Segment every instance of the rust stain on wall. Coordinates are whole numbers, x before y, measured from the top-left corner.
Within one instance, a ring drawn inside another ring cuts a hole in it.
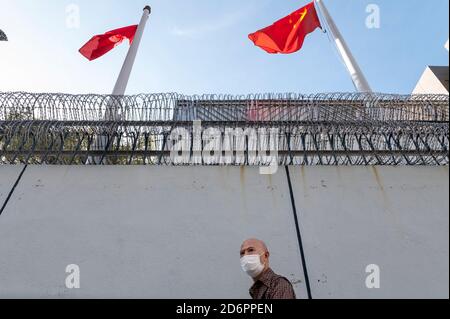
[[[408,231],[404,229],[399,219],[399,215],[395,214],[395,210],[392,205],[385,190],[387,188],[383,184],[382,180],[378,171],[377,167],[372,166],[372,170],[374,174],[376,181],[381,193],[383,210],[387,213],[390,218],[392,225],[399,234],[404,238],[409,238]]]
[[[378,171],[376,167],[374,166],[372,166],[372,168],[377,184],[382,192],[384,193],[384,187],[382,182]]]
[[[389,206],[389,202],[382,180],[378,171],[377,167],[373,166],[371,168],[375,177],[376,182],[381,193],[382,198],[383,202],[383,205],[386,211],[390,212]]]
[[[240,169],[240,175],[241,193],[241,197],[243,205],[243,213],[244,221],[247,222],[248,220],[248,213],[247,198],[245,182],[246,182],[246,168],[243,166],[241,166]]]
[[[303,186],[303,193],[304,191],[303,197],[308,197],[308,190],[306,176],[305,166],[301,166],[300,168],[301,178]]]
[[[240,168],[240,180],[241,186],[244,190],[245,186],[245,168],[246,167],[242,166]]]

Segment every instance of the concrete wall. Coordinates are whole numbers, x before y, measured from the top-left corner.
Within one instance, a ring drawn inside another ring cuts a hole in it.
[[[301,226],[307,264],[314,298],[410,298],[449,297],[449,179],[448,168],[397,167],[331,168],[321,167],[319,168],[291,168],[291,173]],[[365,267],[373,263],[380,267],[381,275],[381,289],[367,289],[365,282]]]
[[[6,200],[12,189],[19,176],[21,171],[23,170],[23,166],[19,165],[17,166],[9,166],[11,167],[0,166],[0,208],[1,208]]]
[[[261,176],[257,168],[241,167],[58,167],[28,166],[0,218],[0,297],[63,298],[91,297],[96,298],[247,298],[251,281],[241,272],[239,264],[239,247],[243,239],[255,236],[266,240],[271,251],[272,268],[292,280],[299,299],[307,296],[287,179],[283,168],[274,176]],[[416,167],[291,167],[290,171],[313,297],[322,298],[436,297],[448,298],[449,269],[448,168]],[[22,167],[0,166],[0,206],[14,183]],[[368,290],[365,285],[365,267],[373,262],[381,267],[381,288]],[[81,270],[81,289],[68,290],[65,286],[65,267],[70,264],[78,264]]]

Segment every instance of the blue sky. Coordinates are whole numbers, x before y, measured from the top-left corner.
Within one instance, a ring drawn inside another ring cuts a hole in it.
[[[248,40],[247,35],[270,24],[306,4],[310,0],[122,0],[0,0],[0,28],[9,36],[10,42],[0,42],[0,91],[62,92],[69,93],[111,93],[129,44],[124,44],[98,60],[89,63],[77,51],[92,36],[116,28],[138,23],[144,6],[148,3],[154,8],[145,32],[128,88],[127,93],[175,92],[189,94],[218,93],[240,94],[274,92],[314,93],[319,92],[354,91],[352,83],[332,44],[326,35],[317,30],[307,38],[301,51],[291,55],[270,55],[257,48]],[[374,91],[394,93],[410,93],[427,65],[448,65],[448,53],[443,47],[448,38],[449,0],[326,0],[325,3],[351,48]],[[381,25],[380,29],[367,29],[365,22],[367,15],[366,6],[374,3],[380,7]],[[68,28],[66,7],[74,3],[80,8],[80,28]]]

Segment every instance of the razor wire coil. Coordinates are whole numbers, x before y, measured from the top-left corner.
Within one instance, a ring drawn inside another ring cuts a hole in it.
[[[272,165],[275,158],[278,165],[448,165],[449,127],[449,101],[447,95],[402,95],[337,93],[312,95],[290,94],[260,94],[243,96],[221,95],[203,95],[187,96],[174,93],[121,96],[98,95],[40,94],[21,92],[0,93],[0,164],[124,165]],[[270,151],[276,151],[275,157]]]

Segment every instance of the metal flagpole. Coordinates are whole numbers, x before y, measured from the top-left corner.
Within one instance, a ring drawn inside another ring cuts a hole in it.
[[[126,89],[128,82],[135,60],[148,18],[151,13],[151,6],[146,6],[143,11],[144,11],[138,27],[133,41],[131,45],[114,88],[112,95],[117,95],[121,96],[125,94]]]
[[[124,96],[126,91],[127,86],[136,57],[142,37],[144,32],[147,21],[151,12],[151,6],[146,6],[143,10],[143,14],[139,24],[133,41],[130,47],[118,77],[112,93],[113,96]],[[107,107],[105,116],[106,120],[110,120],[112,121],[117,120],[117,109],[114,104],[117,102],[117,98],[113,98]]]
[[[134,38],[121,69],[112,93],[113,96],[107,104],[105,112],[105,121],[113,121],[117,120],[117,103],[120,99],[120,97],[125,95],[127,86],[136,57],[146,24],[151,13],[151,6],[146,6],[143,10],[143,14],[139,24]],[[98,137],[94,147],[94,151],[102,150],[107,148],[107,138],[102,135]],[[102,160],[97,156],[89,158],[88,161],[101,164]]]
[[[329,27],[329,31],[342,58],[349,72],[353,82],[356,88],[359,92],[364,92],[371,93],[372,91],[370,86],[363,73],[356,60],[352,54],[342,35],[336,25],[334,21],[328,11],[323,1],[324,0],[314,0],[318,6]]]

